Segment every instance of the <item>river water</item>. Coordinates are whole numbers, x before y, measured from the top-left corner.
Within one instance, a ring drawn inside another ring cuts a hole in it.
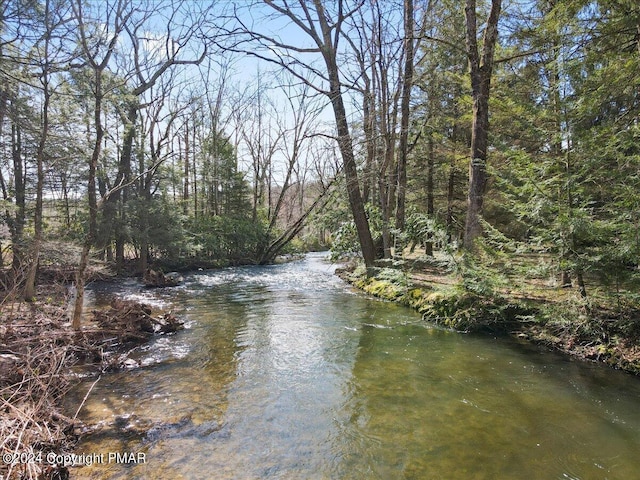
[[[102,376],[93,389],[79,415],[85,422],[105,422],[102,432],[84,439],[75,453],[103,456],[104,463],[72,468],[72,478],[119,479],[480,479],[628,479],[640,476],[640,378],[530,347],[509,339],[460,334],[434,327],[406,308],[372,299],[352,290],[333,275],[334,267],[315,254],[300,261],[278,266],[232,268],[194,273],[178,288],[144,291],[136,285],[125,286],[122,295],[161,305],[186,319],[188,329],[175,335],[158,338],[135,353],[141,367]],[[94,379],[82,383],[69,399],[80,403]],[[107,455],[114,452],[130,454],[125,461]]]

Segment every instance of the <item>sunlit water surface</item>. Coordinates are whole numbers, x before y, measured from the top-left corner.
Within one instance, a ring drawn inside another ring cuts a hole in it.
[[[124,286],[124,295],[164,306],[185,319],[189,328],[175,335],[161,337],[135,353],[142,367],[101,377],[79,415],[86,423],[106,422],[102,433],[83,439],[77,453],[144,452],[145,464],[96,464],[72,469],[72,478],[121,479],[127,478],[216,479],[628,479],[640,476],[640,379],[602,367],[580,362],[505,339],[459,334],[432,327],[410,310],[355,293],[333,275],[333,267],[314,254],[302,261],[278,266],[231,268],[188,275],[184,285],[170,289],[145,291],[133,284]],[[80,403],[94,379],[77,388],[69,404]]]

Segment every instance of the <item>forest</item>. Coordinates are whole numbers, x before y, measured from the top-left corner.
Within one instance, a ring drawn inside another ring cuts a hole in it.
[[[632,0],[394,1],[223,2],[116,0],[107,2],[14,0],[2,3],[0,14],[0,152],[2,287],[6,293],[31,301],[46,268],[69,267],[78,292],[73,325],[79,325],[83,292],[91,261],[100,261],[114,272],[140,275],[150,268],[187,269],[236,264],[265,264],[286,253],[331,248],[335,257],[357,254],[368,268],[418,248],[426,259],[444,251],[468,285],[522,269],[556,277],[558,286],[576,288],[584,303],[596,296],[630,308],[636,303],[640,231],[638,150],[639,118],[640,7]]]

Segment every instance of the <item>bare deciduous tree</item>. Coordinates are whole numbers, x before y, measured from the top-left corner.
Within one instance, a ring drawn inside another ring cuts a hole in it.
[[[129,0],[119,0],[114,4],[106,4],[107,13],[103,19],[106,24],[102,29],[95,29],[95,25],[91,25],[85,11],[85,6],[83,0],[75,0],[72,5],[77,29],[78,41],[82,50],[81,57],[92,73],[94,142],[88,170],[88,182],[87,186],[89,210],[89,227],[83,243],[82,253],[76,272],[76,293],[72,321],[73,329],[80,329],[83,311],[85,284],[85,275],[88,264],[90,251],[94,244],[97,236],[97,218],[99,205],[97,200],[96,183],[96,172],[102,148],[102,144],[105,132],[102,120],[103,103],[105,94],[103,87],[104,76],[121,34],[133,12]]]
[[[39,127],[39,137],[36,152],[36,197],[34,217],[34,237],[30,252],[30,256],[24,290],[24,298],[29,301],[35,299],[36,287],[36,279],[41,246],[43,238],[43,195],[45,176],[46,147],[49,139],[50,121],[50,107],[52,96],[55,92],[52,83],[52,74],[59,72],[73,59],[64,52],[64,43],[70,34],[67,25],[71,22],[70,7],[66,1],[45,0],[42,22],[42,32],[34,48],[34,60],[37,64],[37,74],[41,89],[41,121]]]
[[[203,45],[200,54],[191,59],[187,53],[195,39],[201,38],[200,31],[207,17],[205,8],[194,15],[186,15],[181,9],[201,8],[196,4],[191,4],[184,0],[166,3],[146,3],[142,5],[136,5],[135,14],[123,27],[131,50],[118,54],[118,59],[126,71],[127,95],[120,115],[125,127],[117,173],[114,185],[130,184],[131,180],[134,141],[136,133],[136,126],[141,110],[144,106],[141,101],[143,95],[155,86],[161,77],[176,67],[201,64],[207,53],[207,47]],[[108,211],[114,214],[119,206],[121,216],[125,215],[124,205],[128,199],[128,188],[120,188],[107,201],[112,204]],[[122,270],[124,263],[124,249],[126,236],[122,229],[115,229],[116,270]],[[167,16],[166,31],[161,34],[150,35],[153,30],[152,24],[159,13]],[[195,20],[190,24],[184,21],[184,17]]]
[[[293,4],[268,0],[264,2],[276,15],[288,20],[311,41],[312,46],[307,47],[281,41],[277,36],[258,31],[255,27],[247,26],[238,15],[234,15],[234,19],[238,26],[229,32],[235,43],[224,47],[229,51],[242,52],[275,64],[288,71],[301,82],[305,83],[328,98],[332,107],[337,135],[337,141],[342,158],[349,202],[364,260],[367,266],[372,266],[376,257],[375,249],[360,187],[354,147],[346,110],[340,64],[341,50],[345,24],[362,5],[363,1],[351,2],[344,0],[339,0],[330,4],[319,0],[311,2],[299,0]],[[312,60],[320,60],[324,68],[318,68]],[[311,75],[315,75],[316,81],[309,81]]]

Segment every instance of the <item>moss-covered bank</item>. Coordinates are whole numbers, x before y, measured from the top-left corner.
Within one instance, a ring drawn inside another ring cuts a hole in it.
[[[597,361],[634,374],[640,374],[640,309],[631,307],[613,310],[605,305],[587,305],[569,297],[559,301],[553,298],[528,297],[519,292],[510,295],[510,290],[496,291],[484,295],[468,290],[456,276],[443,270],[426,276],[423,271],[398,267],[383,266],[367,270],[360,266],[352,266],[338,270],[338,275],[346,281],[366,293],[385,300],[396,302],[414,309],[423,315],[423,319],[462,332],[487,332],[495,334],[508,334],[546,346],[585,360]]]
[[[467,332],[474,331],[503,332],[516,326],[535,311],[523,302],[496,295],[487,298],[466,290],[456,283],[441,285],[418,285],[412,280],[411,273],[386,267],[373,269],[368,272],[364,269],[342,270],[339,273],[342,278],[361,290],[376,297],[408,306],[422,314],[424,319],[455,330]]]

